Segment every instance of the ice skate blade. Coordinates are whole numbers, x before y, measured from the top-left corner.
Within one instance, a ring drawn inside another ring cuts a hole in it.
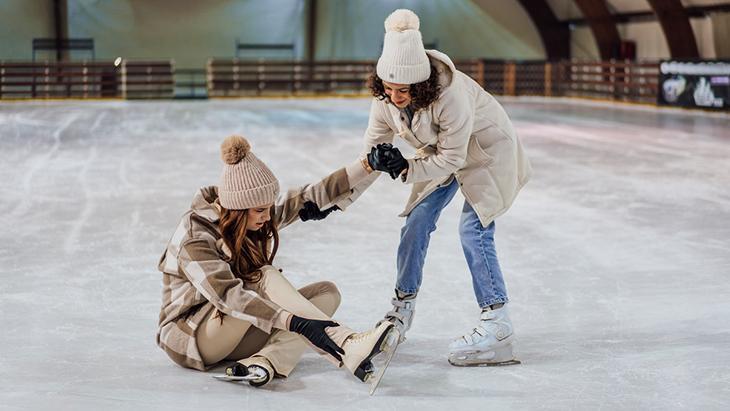
[[[212,375],[213,378],[221,381],[236,382],[256,382],[257,379],[260,379],[260,377],[255,375],[238,376],[234,376],[223,374],[216,374]]]
[[[390,362],[394,355],[399,344],[400,334],[396,328],[392,328],[388,333],[387,337],[381,346],[381,352],[385,353],[385,357],[383,363],[378,369],[376,373],[369,376],[366,382],[369,382],[371,386],[368,394],[372,396],[377,388]]]
[[[514,357],[511,343],[506,345],[501,347],[498,347],[491,351],[483,351],[479,352],[475,351],[469,352],[459,352],[450,354],[448,360],[451,365],[458,366],[503,366],[520,364],[521,362]]]
[[[461,367],[497,367],[522,364],[520,360],[515,359],[499,362],[492,362],[494,363],[486,362],[482,362],[476,361],[472,362],[468,361],[463,361],[455,360],[449,357],[448,361],[451,365]]]

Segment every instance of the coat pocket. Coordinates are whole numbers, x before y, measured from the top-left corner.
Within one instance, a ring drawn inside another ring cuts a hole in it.
[[[471,135],[467,151],[467,156],[470,161],[476,164],[490,166],[494,161],[494,157],[492,156],[479,144],[478,139],[475,135]]]

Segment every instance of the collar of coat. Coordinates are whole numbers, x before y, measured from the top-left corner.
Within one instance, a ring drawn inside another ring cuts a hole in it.
[[[219,204],[218,190],[216,186],[206,186],[208,187],[203,187],[197,192],[192,201],[191,208],[192,213],[216,225],[219,221],[222,210],[220,203]],[[216,242],[218,249],[222,251],[225,256],[231,258],[231,252],[227,245],[224,242],[222,238],[218,238]]]
[[[216,223],[219,221],[221,213],[221,207],[219,203],[218,190],[216,186],[201,187],[192,200],[191,209],[194,214],[212,223]]]

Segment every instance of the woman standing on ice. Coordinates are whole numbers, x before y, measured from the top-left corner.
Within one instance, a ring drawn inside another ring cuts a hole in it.
[[[508,299],[494,244],[495,219],[509,208],[520,190],[529,179],[531,168],[509,118],[499,103],[471,78],[456,69],[449,57],[435,50],[424,50],[417,16],[411,10],[401,9],[392,13],[385,21],[386,30],[382,53],[370,86],[374,96],[365,137],[366,153],[373,168],[414,186],[403,214],[407,219],[402,231],[397,260],[396,296],[392,301],[394,308],[385,318],[396,323],[403,336],[410,327],[414,313],[415,298],[421,284],[423,267],[430,236],[441,212],[460,188],[465,198],[459,229],[464,253],[471,272],[473,287],[481,313],[477,326],[450,344],[450,362],[455,365],[515,363],[512,353],[513,328],[505,305]],[[405,159],[397,148],[390,146],[396,135],[417,150],[415,158]],[[365,190],[379,175],[374,174],[355,187],[353,196],[337,204],[343,209]]]
[[[266,385],[274,376],[288,376],[298,362],[308,343],[338,366],[343,365],[363,381],[372,371],[371,357],[378,354],[393,330],[393,324],[384,323],[365,333],[357,333],[332,321],[331,317],[339,305],[340,294],[332,282],[318,282],[296,290],[273,263],[279,243],[278,230],[298,220],[303,213],[322,219],[319,209],[349,194],[351,186],[363,180],[368,174],[365,165],[359,161],[335,172],[318,183],[291,190],[280,196],[277,178],[250,150],[250,145],[242,136],[231,136],[222,143],[221,152],[225,163],[219,186],[203,187],[193,198],[191,209],[184,214],[159,263],[163,276],[163,298],[157,337],[158,345],[180,366],[204,370],[224,360],[238,361],[226,370],[227,375],[245,377],[254,386]],[[308,208],[303,205],[312,200],[318,207]]]

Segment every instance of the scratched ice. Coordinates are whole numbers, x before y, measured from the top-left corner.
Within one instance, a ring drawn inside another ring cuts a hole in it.
[[[155,262],[198,186],[216,183],[220,171],[219,142],[232,132],[249,136],[257,155],[272,167],[284,187],[312,182],[354,158],[361,148],[369,104],[368,99],[285,99],[190,102],[102,102],[0,103],[0,305],[0,403],[3,409],[312,409],[725,409],[730,403],[730,121],[728,116],[563,101],[511,100],[504,102],[532,160],[534,177],[511,210],[497,221],[497,244],[507,282],[518,340],[516,351],[523,365],[501,368],[453,368],[445,362],[448,341],[473,327],[478,315],[456,227],[463,198],[459,194],[443,214],[431,242],[415,323],[375,397],[367,397],[367,386],[309,352],[289,379],[278,379],[264,389],[219,382],[204,373],[182,369],[172,363],[154,343],[161,285]],[[335,213],[325,221],[294,225],[282,232],[282,245],[277,262],[296,285],[327,279],[337,282],[344,299],[336,318],[359,330],[372,326],[389,307],[401,218],[397,217],[408,195],[408,187],[384,176],[345,213]]]

